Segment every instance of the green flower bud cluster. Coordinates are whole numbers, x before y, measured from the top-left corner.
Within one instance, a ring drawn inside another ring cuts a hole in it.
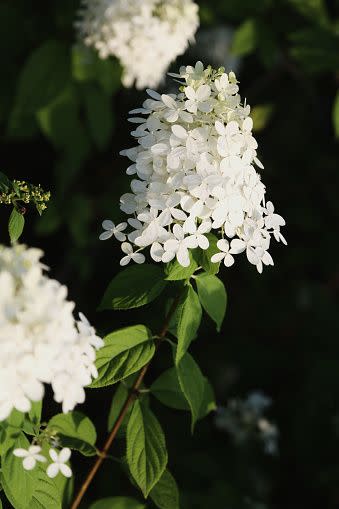
[[[24,181],[15,180],[13,181],[6,179],[6,181],[2,180],[0,188],[0,204],[11,204],[16,208],[20,207],[20,202],[26,204],[33,203],[40,215],[47,207],[46,203],[50,200],[50,192],[45,192],[40,185],[34,185]]]

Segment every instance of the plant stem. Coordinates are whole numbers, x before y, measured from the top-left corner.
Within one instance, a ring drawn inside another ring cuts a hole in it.
[[[98,457],[89,472],[71,506],[71,509],[77,509],[79,506],[88,488],[104,460],[106,458],[114,440],[122,424],[128,410],[130,406],[137,397],[138,391],[149,368],[151,361],[149,361],[140,371],[138,376],[131,389],[130,388],[130,393],[125,402],[108,437],[102,449],[99,453]],[[157,348],[167,333],[170,321],[179,303],[181,295],[179,294],[174,300],[168,313],[166,316],[164,323],[158,336]]]

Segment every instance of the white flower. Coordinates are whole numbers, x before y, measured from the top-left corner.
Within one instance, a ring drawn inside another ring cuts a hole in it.
[[[191,234],[191,238],[195,239],[197,246],[204,250],[208,249],[209,245],[209,241],[205,234],[210,232],[212,227],[210,221],[204,221],[197,227],[194,219],[191,217],[184,223],[184,228],[185,232]]]
[[[46,462],[46,458],[40,454],[41,450],[41,447],[36,445],[31,445],[27,450],[22,448],[18,448],[14,449],[13,453],[16,457],[23,458],[23,468],[26,470],[33,470],[37,462]]]
[[[58,453],[55,449],[50,449],[49,453],[53,463],[50,464],[47,469],[47,473],[48,477],[52,478],[56,477],[60,471],[65,477],[70,478],[72,475],[72,471],[70,467],[66,464],[69,460],[71,455],[71,450],[68,448],[64,448]]]
[[[230,250],[228,241],[224,239],[220,239],[217,243],[217,246],[219,250],[220,248],[220,252],[215,254],[210,258],[213,263],[217,263],[223,260],[226,267],[231,267],[234,263],[234,257],[230,254]]]
[[[121,223],[116,226],[115,225],[112,221],[108,220],[104,220],[102,223],[102,226],[105,231],[104,232],[100,234],[99,239],[102,240],[106,240],[110,238],[114,235],[114,236],[118,241],[123,242],[126,240],[126,235],[122,233],[126,228],[127,227],[127,223],[125,222]]]
[[[85,45],[93,47],[98,51],[100,58],[106,58],[112,55],[119,59],[123,68],[123,82],[125,86],[130,86],[136,81],[136,88],[155,87],[161,82],[168,67],[173,60],[187,49],[189,42],[194,40],[194,35],[199,25],[198,6],[193,0],[135,0],[82,0],[82,7],[79,12],[79,19],[75,24]]]
[[[131,260],[135,261],[136,263],[141,264],[145,261],[145,256],[142,254],[133,252],[133,249],[131,244],[127,242],[123,242],[121,246],[122,251],[127,255],[120,260],[120,265],[123,266],[127,265]]]
[[[166,241],[164,245],[164,249],[165,253],[162,258],[165,262],[172,260],[175,256],[180,264],[185,267],[189,266],[190,262],[188,248],[196,248],[198,244],[196,238],[192,235],[185,238],[185,233],[183,228],[179,225],[175,224],[173,228],[173,238]]]
[[[84,387],[88,385],[97,374],[95,365],[96,350],[104,344],[82,314],[77,322],[73,315],[74,303],[66,300],[68,289],[55,280],[48,278],[43,272],[44,267],[39,261],[43,252],[20,245],[9,248],[0,246],[0,416],[0,420],[6,419],[14,408],[22,412],[28,412],[31,407],[31,401],[40,401],[44,394],[44,384],[51,384],[55,400],[61,403],[64,412],[72,410],[77,403],[83,402],[85,398]]]
[[[286,242],[280,231],[285,224],[284,218],[275,213],[271,201],[265,205],[266,189],[255,167],[263,168],[257,157],[257,143],[252,133],[253,122],[249,116],[250,106],[241,103],[236,77],[232,72],[227,74],[221,69],[205,68],[200,61],[194,66],[183,67],[175,77],[179,80],[180,88],[177,94],[163,95],[147,89],[147,97],[142,106],[134,110],[136,116],[131,119],[138,127],[131,132],[137,142],[136,146],[122,152],[134,163],[126,172],[135,175],[131,181],[131,191],[120,198],[121,210],[131,217],[126,220],[133,230],[125,232],[129,243],[123,248],[126,255],[121,262],[126,265],[131,260],[141,263],[146,259],[140,251],[147,249],[155,262],[166,263],[175,258],[185,267],[190,263],[189,249],[209,249],[208,232],[217,236],[219,252],[212,257],[212,262],[223,261],[228,268],[235,262],[235,256],[245,251],[248,261],[261,273],[264,265],[274,265],[269,250],[271,238]]]
[[[206,113],[211,111],[212,107],[211,101],[208,100],[211,94],[211,90],[209,85],[200,85],[196,91],[191,86],[185,87],[185,92],[187,99],[185,103],[186,110],[196,115],[198,110]]]

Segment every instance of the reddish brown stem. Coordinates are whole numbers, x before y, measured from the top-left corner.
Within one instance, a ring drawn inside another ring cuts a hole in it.
[[[79,491],[72,504],[71,509],[77,509],[79,506],[88,488],[104,460],[107,456],[109,450],[122,424],[128,410],[130,406],[136,398],[140,387],[147,372],[150,365],[150,361],[141,369],[137,378],[134,383],[126,400],[109,435],[95,462],[89,472]],[[174,300],[170,309],[166,317],[162,328],[158,336],[158,346],[167,333],[170,321],[180,301],[180,296],[179,294],[175,300]]]

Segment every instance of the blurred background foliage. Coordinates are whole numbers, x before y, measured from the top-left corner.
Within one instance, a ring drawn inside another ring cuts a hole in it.
[[[339,332],[338,309],[339,271],[338,252],[339,178],[339,1],[311,0],[206,0],[199,2],[201,22],[196,44],[172,66],[194,63],[197,59],[237,71],[241,94],[251,106],[267,192],[287,221],[286,234],[289,247],[273,246],[276,267],[266,269],[261,277],[244,259],[222,273],[228,290],[228,312],[221,334],[216,335],[208,318],[192,350],[216,389],[217,401],[224,406],[231,397],[245,397],[250,391],[261,390],[274,400],[269,413],[280,429],[279,456],[269,458],[257,444],[235,445],[226,433],[216,428],[213,414],[198,426],[194,436],[190,436],[188,415],[162,408],[156,408],[168,437],[171,469],[181,488],[183,509],[320,509],[339,509]],[[28,210],[23,241],[43,248],[53,276],[70,286],[70,295],[103,333],[127,324],[160,320],[162,309],[144,308],[139,312],[99,313],[95,311],[108,281],[119,271],[119,243],[99,242],[100,222],[107,218],[120,221],[119,196],[128,189],[127,164],[118,151],[133,145],[127,120],[129,109],[140,106],[145,93],[121,88],[121,68],[114,59],[103,61],[77,41],[73,26],[79,0],[2,0],[0,7],[0,44],[3,73],[0,85],[1,169],[12,179],[25,179],[53,192],[48,209],[41,218]],[[91,489],[86,503],[106,495],[136,495],[116,463],[108,461]],[[111,392],[89,393],[85,409],[98,425],[99,434],[105,433]],[[164,347],[146,382],[149,383],[169,364],[169,354]],[[8,243],[7,225],[10,209],[1,205],[0,242]],[[76,484],[84,475],[90,462],[78,459]],[[162,90],[170,90],[173,85],[167,81]]]

